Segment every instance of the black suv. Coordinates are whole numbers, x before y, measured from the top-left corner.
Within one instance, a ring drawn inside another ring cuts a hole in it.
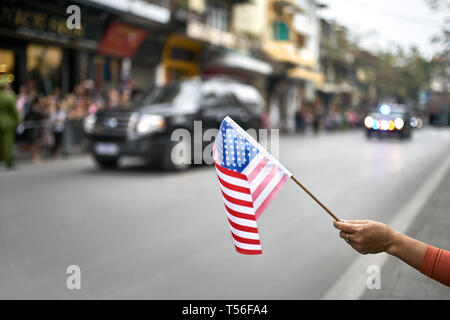
[[[84,119],[84,130],[87,135],[89,143],[89,150],[98,164],[102,167],[116,167],[121,156],[139,156],[166,169],[182,170],[188,167],[194,156],[194,152],[184,156],[190,157],[189,161],[172,161],[173,150],[180,141],[172,141],[172,132],[177,129],[183,129],[191,134],[191,141],[190,150],[195,150],[201,142],[201,152],[210,141],[202,141],[203,133],[208,129],[213,128],[218,129],[224,117],[229,116],[245,129],[253,128],[257,130],[262,128],[262,115],[264,108],[264,102],[258,91],[252,86],[231,80],[216,78],[205,79],[195,78],[152,89],[142,100],[133,107],[128,109],[117,108],[99,111],[96,115],[90,115]],[[197,132],[200,123],[201,129],[200,142],[194,136]],[[195,131],[194,121],[202,121],[197,123]],[[184,143],[190,143],[184,139],[180,140]]]

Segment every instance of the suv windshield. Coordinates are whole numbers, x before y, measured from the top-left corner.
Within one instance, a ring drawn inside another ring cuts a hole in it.
[[[141,100],[140,105],[145,106],[167,104],[167,107],[176,108],[190,109],[194,108],[197,103],[199,99],[200,93],[200,87],[198,81],[191,81],[187,82],[181,82],[160,87],[156,87],[152,90]]]

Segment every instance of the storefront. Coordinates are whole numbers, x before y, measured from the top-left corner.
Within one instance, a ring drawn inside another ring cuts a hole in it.
[[[99,12],[92,8],[82,7],[81,29],[68,29],[66,23],[67,16],[65,8],[66,3],[62,1],[57,6],[54,2],[44,1],[35,2],[25,1],[4,1],[0,6],[0,59],[0,63],[8,65],[8,69],[14,77],[12,85],[16,91],[22,84],[46,94],[56,91],[68,92],[78,82],[84,77],[88,77],[101,33],[101,22],[98,18]]]

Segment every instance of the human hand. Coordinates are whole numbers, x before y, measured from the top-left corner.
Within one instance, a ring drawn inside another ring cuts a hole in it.
[[[379,222],[368,220],[342,220],[340,221],[334,221],[333,225],[340,231],[339,235],[355,250],[362,254],[386,252],[389,252],[392,246],[395,233],[395,231],[385,224]]]

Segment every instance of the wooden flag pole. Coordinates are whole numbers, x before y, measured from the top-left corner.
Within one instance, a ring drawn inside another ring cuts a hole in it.
[[[304,186],[293,176],[291,176],[291,179],[298,185],[311,197],[336,221],[340,221],[331,211],[314,196],[308,189]]]

